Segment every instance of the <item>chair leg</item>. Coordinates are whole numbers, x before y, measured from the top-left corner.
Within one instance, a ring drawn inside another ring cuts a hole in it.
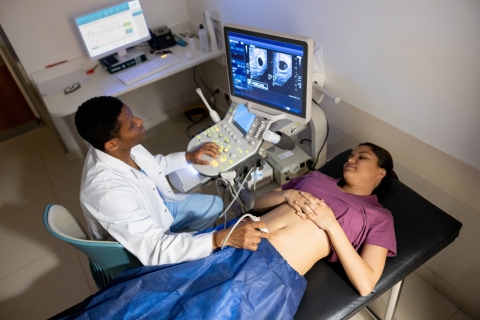
[[[392,287],[391,292],[387,306],[386,312],[384,318],[384,320],[393,320],[394,316],[398,303],[403,285],[404,281],[404,279],[400,281]]]

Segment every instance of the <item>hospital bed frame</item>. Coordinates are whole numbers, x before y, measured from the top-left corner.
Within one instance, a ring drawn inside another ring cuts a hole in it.
[[[392,212],[394,219],[397,242],[397,256],[393,258],[388,258],[382,275],[373,292],[364,297],[360,296],[347,277],[340,263],[331,263],[321,260],[305,275],[307,282],[307,287],[294,319],[349,319],[371,303],[391,288],[391,294],[383,320],[392,320],[399,300],[404,279],[423,264],[442,250],[458,237],[462,224],[457,220],[428,201],[399,181],[392,180],[384,182],[374,191],[377,195],[381,204]],[[342,177],[343,166],[352,150],[347,150],[334,158],[318,170],[332,177]]]
[[[381,184],[374,192],[378,196],[380,203],[391,211],[394,217],[397,242],[397,256],[393,258],[388,258],[382,275],[373,292],[364,297],[360,296],[347,277],[340,263],[330,263],[323,260],[317,262],[305,276],[307,280],[307,287],[294,319],[348,319],[367,306],[387,291],[392,288],[384,320],[392,320],[398,303],[404,278],[411,273],[450,244],[458,237],[462,224],[458,221],[422,197],[399,181],[391,180]],[[352,150],[348,150],[335,157],[322,167],[319,171],[333,177],[341,177],[343,172],[343,166]],[[56,319],[70,315],[76,307],[75,306],[51,318]]]

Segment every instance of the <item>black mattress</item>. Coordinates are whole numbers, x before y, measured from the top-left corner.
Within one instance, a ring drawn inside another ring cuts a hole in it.
[[[381,204],[392,212],[394,219],[397,242],[397,257],[387,258],[385,269],[373,292],[364,297],[360,296],[348,279],[340,263],[331,263],[321,260],[305,275],[307,282],[307,288],[294,319],[348,319],[357,313],[415,270],[451,243],[458,237],[462,224],[457,220],[422,197],[401,182],[391,179],[384,182],[374,191],[377,195]],[[352,150],[347,150],[337,156],[322,167],[319,171],[333,177],[340,178],[343,172],[343,166]]]

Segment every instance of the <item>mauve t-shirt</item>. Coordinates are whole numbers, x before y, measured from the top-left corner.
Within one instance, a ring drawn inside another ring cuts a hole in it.
[[[358,251],[362,244],[370,244],[380,246],[388,249],[388,256],[396,256],[396,242],[393,217],[390,211],[380,205],[376,195],[362,196],[354,195],[343,192],[336,186],[340,179],[336,179],[315,171],[300,177],[293,179],[282,186],[282,190],[291,189],[308,192],[317,198],[322,199],[333,211],[337,220],[341,226],[353,247]],[[338,261],[338,257],[332,245],[332,253],[327,260],[331,261]]]

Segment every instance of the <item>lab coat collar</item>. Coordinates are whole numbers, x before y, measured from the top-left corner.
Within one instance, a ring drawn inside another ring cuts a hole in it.
[[[92,147],[89,147],[94,150],[93,151],[95,158],[102,162],[109,167],[122,174],[122,175],[126,175],[129,172],[133,172],[137,178],[143,178],[146,176],[140,172],[141,171],[136,170],[124,162],[104,152]],[[137,163],[137,165],[141,166],[142,165]]]

